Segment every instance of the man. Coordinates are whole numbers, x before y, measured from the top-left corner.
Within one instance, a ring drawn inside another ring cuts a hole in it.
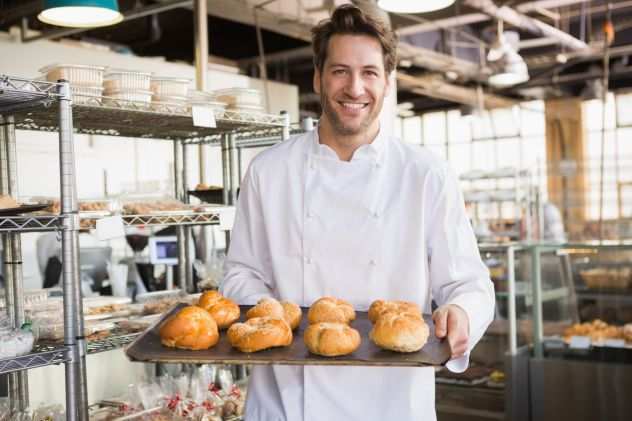
[[[488,272],[481,260],[455,179],[445,165],[423,148],[407,145],[380,132],[378,116],[390,87],[388,79],[396,64],[396,37],[379,23],[352,6],[340,6],[329,19],[312,30],[315,61],[314,89],[320,95],[323,113],[316,131],[293,138],[257,155],[245,176],[221,289],[224,294],[244,304],[253,304],[264,295],[308,305],[327,294],[350,301],[357,310],[366,310],[374,299],[402,299],[416,302],[426,313],[430,313],[432,298],[440,305],[433,315],[438,336],[447,338],[454,358],[447,364],[454,370],[464,370],[468,364],[467,353],[480,338],[493,316],[494,294]],[[251,374],[245,419],[270,421],[434,419],[434,368],[290,366],[255,366]]]

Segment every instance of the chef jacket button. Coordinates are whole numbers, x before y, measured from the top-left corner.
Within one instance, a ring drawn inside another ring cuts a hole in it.
[[[316,164],[315,162],[311,162],[310,164],[310,168],[313,170],[314,169],[316,169]]]
[[[379,169],[380,168],[382,167],[382,163],[378,161],[376,161],[375,164],[375,168]]]
[[[307,218],[311,218],[315,215],[310,211],[308,211],[307,214]]]
[[[371,266],[376,266],[377,264],[376,260],[372,259],[371,258],[370,262],[369,262]]]
[[[312,263],[312,259],[310,257],[306,256],[305,255],[304,259],[307,264],[311,264]]]
[[[374,211],[372,215],[373,217],[377,219],[378,217],[379,219],[380,215],[378,211]]]

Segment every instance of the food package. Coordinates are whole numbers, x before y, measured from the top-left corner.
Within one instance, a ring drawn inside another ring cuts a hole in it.
[[[0,359],[5,358],[10,358],[28,354],[32,350],[35,340],[30,324],[25,324],[21,329],[14,329],[11,325],[9,318],[5,315],[0,316]]]

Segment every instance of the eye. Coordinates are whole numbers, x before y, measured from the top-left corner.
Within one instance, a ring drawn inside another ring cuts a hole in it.
[[[377,77],[378,75],[378,73],[376,71],[372,70],[366,70],[365,73],[365,75],[372,77]]]
[[[344,69],[334,69],[333,72],[334,75],[344,75],[346,72],[346,70]]]

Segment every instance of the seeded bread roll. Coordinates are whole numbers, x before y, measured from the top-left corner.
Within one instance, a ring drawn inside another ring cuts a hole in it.
[[[258,317],[269,317],[283,319],[284,317],[284,310],[282,305],[275,299],[270,297],[266,297],[259,300],[257,304],[253,307],[247,311],[246,316],[247,319]]]
[[[288,301],[282,301],[281,304],[283,308],[284,312],[284,318],[290,326],[292,330],[296,329],[300,324],[302,316],[302,311],[300,307],[296,304],[292,302]]]
[[[429,328],[422,318],[408,313],[404,311],[400,312],[391,311],[381,315],[377,320],[369,334],[370,339],[377,345],[385,349],[401,352],[413,352],[417,351],[423,347],[427,341],[429,334]]]
[[[170,347],[193,350],[200,350],[207,349],[215,345],[219,339],[219,334],[217,324],[209,313],[200,307],[194,306],[187,306],[171,317],[160,327],[159,334],[163,345]]]
[[[351,304],[346,301],[332,297],[322,297],[313,303],[308,312],[308,318],[309,324],[313,324],[322,322],[343,323],[348,323],[355,319],[355,312]]]
[[[293,338],[291,329],[287,322],[283,319],[267,317],[255,317],[247,320],[245,323],[235,323],[227,330],[228,339],[232,346],[243,352],[255,352],[274,347],[287,346],[291,344]]]
[[[338,323],[323,322],[312,324],[305,330],[304,337],[305,344],[311,353],[329,357],[346,355],[351,353],[358,349],[361,341],[359,332],[345,323]]]
[[[415,303],[406,301],[396,301],[376,300],[371,305],[368,311],[368,319],[374,324],[381,315],[390,312],[396,312],[400,313],[403,312],[415,315],[421,318],[421,312],[419,308]]]
[[[240,309],[238,305],[230,299],[226,298],[216,291],[208,291],[203,293],[199,300],[197,305],[209,312],[216,322],[219,329],[224,329],[229,327],[233,323],[239,319],[240,315]]]

